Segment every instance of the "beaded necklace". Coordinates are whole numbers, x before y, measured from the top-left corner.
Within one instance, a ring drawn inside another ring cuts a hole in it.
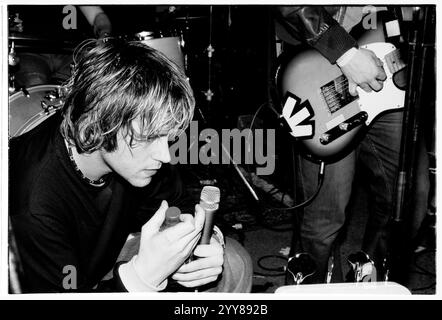
[[[101,187],[105,185],[107,181],[104,177],[104,176],[97,180],[92,180],[85,176],[82,171],[78,168],[77,164],[74,159],[71,145],[65,140],[66,147],[67,147],[70,160],[73,165],[75,170],[83,180],[84,180],[89,184],[95,187]]]

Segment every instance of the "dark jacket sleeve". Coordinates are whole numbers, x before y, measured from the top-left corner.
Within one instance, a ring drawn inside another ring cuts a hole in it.
[[[348,50],[353,47],[357,47],[357,43],[354,38],[349,35],[345,29],[340,26],[336,20],[321,6],[277,6],[274,11],[276,19],[292,37],[309,45],[317,50],[332,63],[335,63],[338,58]]]

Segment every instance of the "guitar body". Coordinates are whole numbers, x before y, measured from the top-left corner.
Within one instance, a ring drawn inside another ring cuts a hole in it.
[[[292,58],[278,76],[280,89],[284,97],[288,92],[298,97],[303,102],[308,101],[313,111],[314,131],[313,136],[301,140],[307,155],[316,160],[332,160],[340,157],[351,151],[364,130],[379,116],[385,112],[403,108],[405,95],[405,91],[396,87],[393,77],[396,72],[395,66],[399,65],[399,61],[392,61],[391,56],[396,57],[396,46],[385,42],[382,27],[365,32],[358,40],[360,47],[372,50],[383,62],[387,78],[381,91],[367,93],[358,87],[358,96],[354,97],[345,92],[346,79],[338,67],[332,64],[318,52],[313,49],[301,52]]]

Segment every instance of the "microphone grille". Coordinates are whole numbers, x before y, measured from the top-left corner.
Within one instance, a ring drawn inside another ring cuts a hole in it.
[[[204,209],[215,210],[213,209],[218,209],[218,207],[220,200],[220,190],[218,187],[210,186],[204,186],[201,192],[200,199],[200,204],[202,205]]]

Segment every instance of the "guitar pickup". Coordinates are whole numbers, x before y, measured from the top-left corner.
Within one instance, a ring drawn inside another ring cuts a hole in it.
[[[364,124],[368,117],[367,112],[362,111],[364,112],[360,112],[347,120],[327,131],[320,136],[319,140],[321,144],[326,145],[334,141],[338,138],[357,127]]]

